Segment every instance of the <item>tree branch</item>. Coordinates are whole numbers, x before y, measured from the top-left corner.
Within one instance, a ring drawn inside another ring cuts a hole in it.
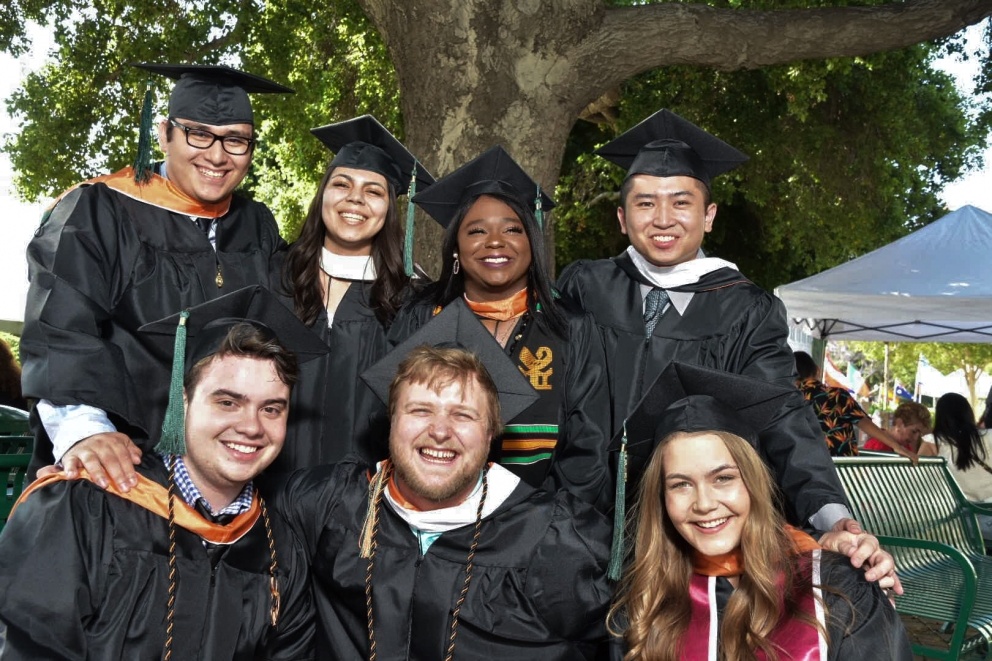
[[[610,88],[643,71],[661,66],[682,65],[704,66],[724,71],[750,69],[808,59],[858,56],[900,48],[949,35],[992,15],[992,0],[907,0],[873,7],[839,7],[764,11],[716,8],[697,3],[672,3],[609,9],[600,29],[594,31],[568,55],[571,61],[581,63],[583,91],[582,102],[589,103]]]

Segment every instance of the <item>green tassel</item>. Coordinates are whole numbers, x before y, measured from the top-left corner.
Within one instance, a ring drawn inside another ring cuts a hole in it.
[[[152,98],[152,87],[150,82],[146,88],[142,106],[139,129],[138,151],[133,166],[135,183],[142,183],[150,179],[151,173]]]
[[[417,160],[415,160],[408,190],[404,250],[404,266],[407,277],[412,277],[414,274],[414,261],[413,257],[414,245],[414,224],[415,206],[412,201],[416,191]]]
[[[540,184],[537,184],[537,193],[535,203],[535,218],[539,228],[543,231],[544,218],[543,213],[542,195],[541,192]]]
[[[183,402],[183,385],[185,368],[186,330],[186,321],[190,314],[188,308],[180,313],[180,318],[176,333],[168,405],[163,423],[160,441],[155,447],[156,451],[165,454],[186,455],[185,432],[185,420]]]
[[[613,531],[613,537],[609,567],[607,575],[609,580],[618,581],[621,575],[625,557],[625,522],[627,466],[627,438],[626,427],[624,422],[623,434],[618,462],[615,497],[615,507]]]

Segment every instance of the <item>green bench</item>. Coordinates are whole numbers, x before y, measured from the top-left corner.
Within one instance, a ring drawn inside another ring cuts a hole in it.
[[[887,457],[837,457],[834,462],[856,519],[869,531],[876,535],[884,548],[894,557],[906,595],[894,597],[898,613],[938,621],[952,632],[947,650],[913,644],[914,653],[928,658],[955,660],[973,651],[984,651],[986,659],[992,657],[992,557],[986,555],[975,514],[992,514],[992,508],[977,506],[967,501],[951,475],[943,458],[923,458],[916,467],[904,458],[891,456]],[[969,627],[978,634],[966,637]]]
[[[32,455],[33,445],[33,436],[6,436],[0,435],[0,531],[1,533],[12,508],[17,499],[23,491],[25,477],[28,465]]]
[[[29,413],[17,408],[4,405],[0,405],[0,435],[25,435],[29,434]]]

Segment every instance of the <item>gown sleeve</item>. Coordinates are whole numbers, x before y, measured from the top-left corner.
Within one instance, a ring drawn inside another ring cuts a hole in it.
[[[555,487],[566,489],[604,513],[611,512],[614,496],[614,481],[609,468],[607,450],[610,438],[609,431],[612,427],[610,391],[603,346],[591,317],[586,314],[574,314],[569,316],[568,352],[559,427],[562,431],[551,468]]]
[[[823,511],[820,528],[829,529],[838,517],[850,516],[845,495],[833,465],[825,438],[813,411],[795,385],[796,379],[794,357],[787,344],[788,332],[784,307],[779,299],[766,294],[749,310],[740,337],[734,339],[727,361],[733,372],[796,389],[794,396],[789,398],[776,421],[761,434],[761,451],[784,494],[790,520],[802,526],[810,526],[810,519],[827,506],[836,506]]]
[[[433,316],[433,306],[430,302],[426,290],[412,298],[400,308],[391,324],[387,333],[387,341],[390,348],[394,348],[412,335],[428,322]]]
[[[283,569],[285,583],[280,585],[281,608],[275,636],[269,645],[264,658],[268,661],[299,661],[311,660],[315,658],[314,650],[316,629],[315,612],[310,583],[310,563],[306,556],[302,541],[281,521],[279,533],[282,545],[287,551],[278,561]]]
[[[0,646],[1,661],[73,659],[89,659],[84,625],[95,615],[102,601],[108,574],[113,568],[113,530],[105,496],[95,487],[82,481],[50,484],[31,494],[20,504],[0,536]]]
[[[134,423],[127,390],[130,385],[120,347],[108,341],[108,327],[117,300],[126,285],[126,275],[132,266],[129,247],[136,240],[128,235],[110,196],[99,191],[100,187],[83,187],[73,191],[58,203],[27,248],[30,283],[21,348],[24,359],[23,380],[25,396],[48,399],[56,404],[89,404]]]
[[[529,589],[550,631],[557,633],[559,637],[591,652],[588,658],[604,658],[607,652],[606,614],[611,600],[611,590],[606,577],[606,568],[609,556],[611,528],[606,518],[588,504],[578,501],[565,491],[559,491],[556,496],[555,510],[549,527],[541,543],[536,547],[528,574]],[[561,567],[569,567],[568,572],[561,571]]]
[[[913,655],[910,642],[902,621],[877,584],[866,581],[862,570],[853,568],[844,556],[824,553],[821,582],[824,586],[824,598],[828,607],[829,657],[831,661],[843,661],[849,659],[871,659],[875,661],[912,661]]]

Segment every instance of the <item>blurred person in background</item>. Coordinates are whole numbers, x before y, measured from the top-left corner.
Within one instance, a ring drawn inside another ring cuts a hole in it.
[[[820,379],[820,368],[807,352],[798,351],[794,353],[798,377],[797,385],[806,400],[810,402],[826,438],[831,455],[836,456],[854,456],[858,454],[858,429],[888,446],[887,451],[895,452],[915,461],[917,454],[905,448],[887,432],[876,425],[851,394],[845,389],[826,385]]]

